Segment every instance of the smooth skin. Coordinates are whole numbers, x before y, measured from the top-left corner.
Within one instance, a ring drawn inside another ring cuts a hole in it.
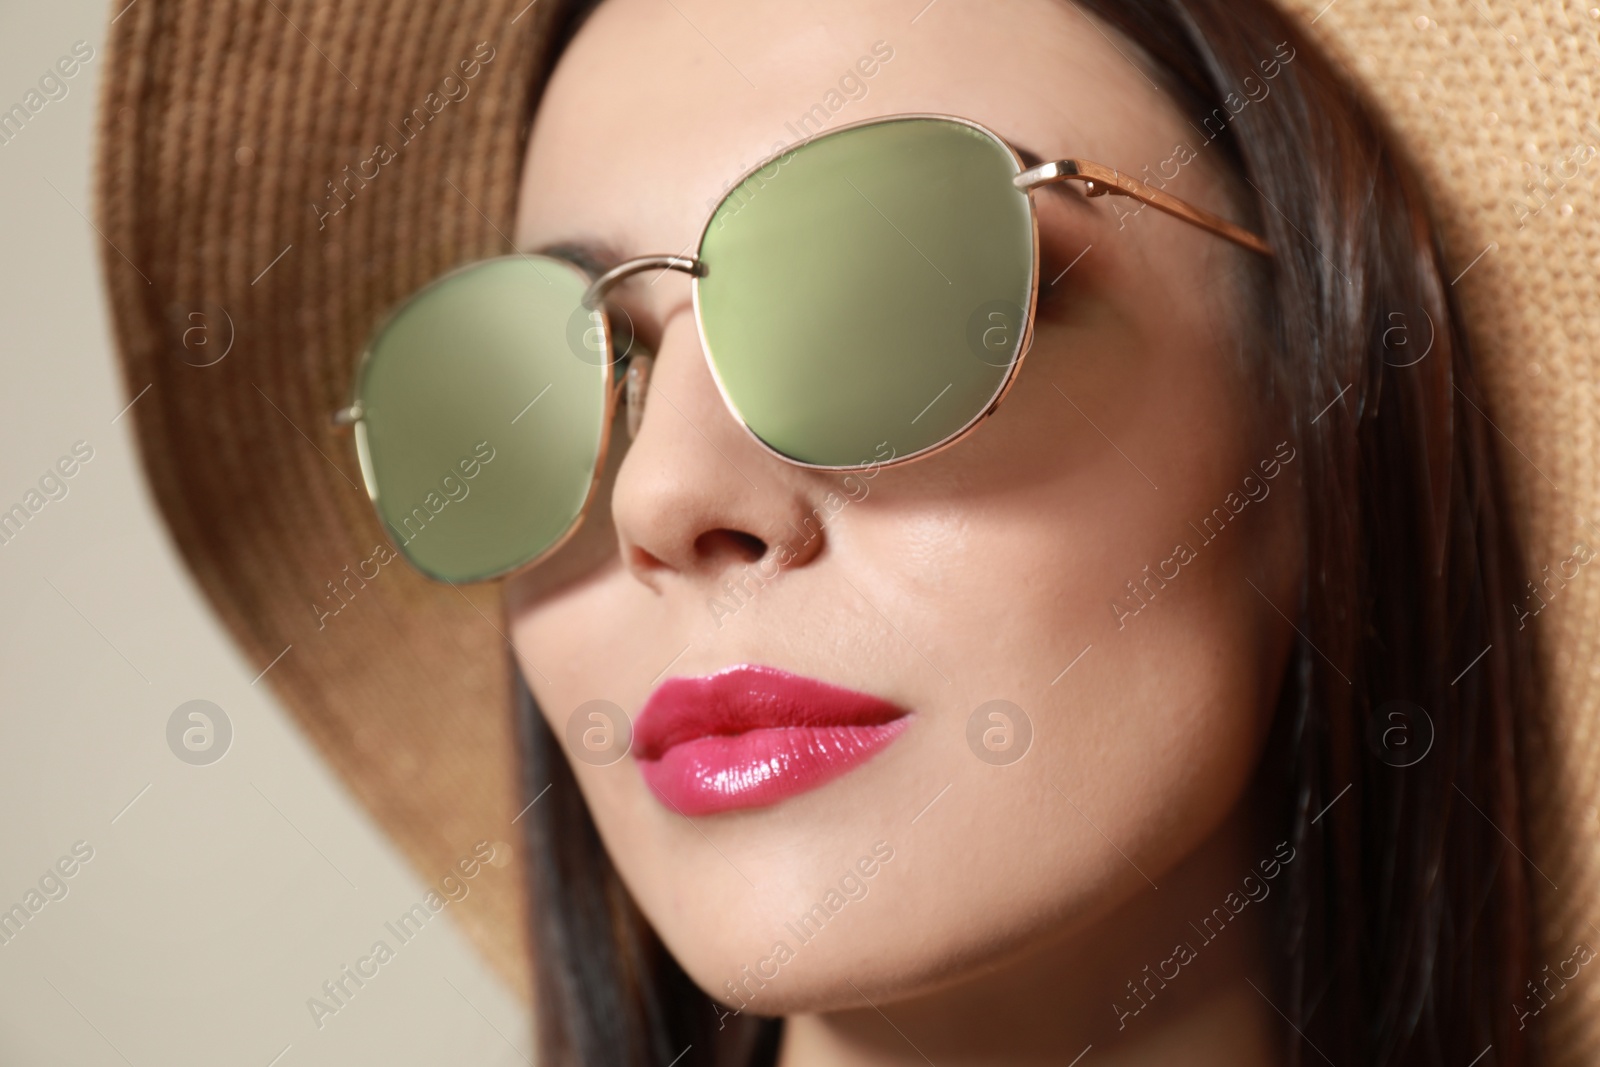
[[[1303,560],[1294,459],[1263,480],[1284,436],[1243,356],[1249,253],[1159,213],[1057,187],[1037,194],[1044,263],[1037,336],[1014,388],[997,412],[956,448],[876,475],[841,508],[845,479],[788,465],[760,448],[722,405],[700,348],[686,276],[644,274],[614,293],[658,359],[642,426],[568,556],[508,582],[508,609],[525,675],[558,737],[577,706],[600,697],[636,714],[660,678],[760,663],[872,693],[912,710],[908,729],[872,761],[821,788],[767,808],[688,820],[653,798],[632,760],[573,767],[609,853],[643,912],[693,979],[735,1008],[728,981],[756,991],[748,1011],[789,1017],[782,1064],[1069,1063],[1091,1044],[1093,1063],[1270,1064],[1284,1047],[1263,948],[1266,905],[1251,903],[1209,943],[1195,927],[1273,855],[1276,843],[1257,832],[1252,788],[1293,638]],[[606,0],[560,61],[531,132],[515,237],[525,251],[574,242],[621,257],[692,252],[711,203],[758,161],[881,40],[894,52],[830,117],[829,126],[911,111],[970,117],[1048,159],[1078,156],[1137,173],[1199,138],[1136,62],[1137,50],[1063,0],[815,1]],[[967,745],[968,718],[995,698],[1021,706],[1036,731],[1030,751],[1011,766],[983,763]],[[788,930],[882,841],[894,854],[809,943]],[[1169,191],[1236,219],[1241,203],[1205,154],[1183,168]],[[1183,542],[1198,550],[1136,615],[1127,589]],[[795,557],[730,616],[725,586],[787,545]],[[1207,544],[1195,530],[1252,477],[1267,489]],[[1198,951],[1169,983],[1142,984],[1185,941]],[[797,544],[793,531],[815,512],[827,516],[822,535]]]

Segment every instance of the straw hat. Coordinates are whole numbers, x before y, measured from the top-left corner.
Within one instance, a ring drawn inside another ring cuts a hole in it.
[[[105,276],[129,395],[139,441],[156,498],[190,567],[227,626],[313,741],[430,884],[487,841],[520,854],[509,650],[496,588],[438,586],[377,557],[386,540],[360,488],[355,459],[327,418],[346,398],[354,355],[383,311],[454,264],[507,251],[527,126],[570,2],[498,0],[396,5],[367,0],[216,5],[205,0],[145,0],[122,11],[111,25],[98,154],[98,224],[105,237]],[[1600,84],[1600,11],[1541,0],[1491,9],[1481,0],[1289,0],[1399,127],[1431,182],[1510,472],[1535,573],[1600,542],[1600,318],[1594,312],[1600,257]],[[1546,959],[1559,960],[1600,928],[1600,577],[1581,571],[1534,617],[1553,677],[1555,735],[1532,787]],[[518,992],[529,990],[519,861],[484,870],[452,915]],[[1600,986],[1591,980],[1560,997],[1545,1018],[1562,1063],[1600,1061]]]

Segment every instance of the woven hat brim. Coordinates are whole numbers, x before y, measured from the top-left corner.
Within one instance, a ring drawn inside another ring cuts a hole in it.
[[[375,551],[389,543],[367,503],[350,440],[331,428],[329,414],[346,403],[355,359],[376,321],[408,293],[456,264],[509,251],[527,123],[563,3],[501,0],[396,5],[365,0],[219,5],[201,0],[142,0],[110,25],[97,160],[98,223],[110,247],[104,268],[128,396],[143,394],[131,416],[154,496],[188,565],[234,638],[312,741],[429,885],[436,885],[487,840],[501,860],[478,873],[467,896],[448,910],[526,1003],[530,989],[510,688],[510,656],[497,588],[435,585]]]

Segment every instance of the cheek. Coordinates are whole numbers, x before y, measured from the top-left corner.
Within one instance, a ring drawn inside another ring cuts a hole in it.
[[[1290,630],[1264,598],[1292,604],[1294,571],[1281,516],[1268,513],[1277,500],[1250,506],[1208,544],[1188,527],[1188,515],[1205,515],[1204,494],[1185,494],[1176,484],[1158,494],[1136,476],[1110,472],[1109,482],[1090,471],[981,500],[981,506],[909,516],[885,515],[882,528],[857,532],[860,549],[875,558],[874,580],[907,591],[903,603],[938,605],[936,616],[905,619],[912,640],[951,683],[923,687],[924,698],[939,710],[941,732],[961,736],[967,718],[986,700],[1010,700],[1029,718],[1036,746],[1026,758],[984,784],[985,796],[1001,805],[1041,787],[1101,810],[1087,813],[1100,827],[1125,823],[1119,843],[1193,836],[1211,827],[1236,798],[1254,767],[1270,718]],[[1202,481],[1222,500],[1229,479],[1215,470]],[[1196,545],[1188,564],[1171,563],[1176,542]],[[1092,834],[1079,844],[1093,852],[1105,845]]]
[[[897,881],[873,904],[883,925],[872,937],[880,948],[918,935],[900,916],[960,915],[928,958],[901,963],[934,969],[973,963],[1036,934],[1041,923],[1084,923],[1144,890],[1200,845],[1237,805],[1259,761],[1293,633],[1273,605],[1292,613],[1298,570],[1291,474],[1281,477],[1267,501],[1246,504],[1210,541],[1194,528],[1258,467],[1254,414],[1220,368],[1218,353],[1184,351],[1188,362],[1111,375],[1089,361],[1074,371],[1064,361],[1018,386],[1006,408],[943,466],[910,467],[905,481],[883,480],[849,533],[876,586],[904,592],[899,603],[879,602],[949,682],[923,686],[928,746],[917,754],[932,781],[927,796],[954,781],[936,832],[918,832],[906,844],[907,865],[938,876]],[[992,767],[973,758],[966,725],[976,709],[992,699],[1013,702],[1032,726],[1032,748],[1016,763]],[[1171,580],[1152,577],[1182,542],[1195,552]],[[1122,346],[1125,364],[1163,345]]]
[[[569,755],[574,751],[569,738],[596,724],[579,711],[592,701],[606,701],[622,709],[625,716],[632,716],[645,698],[632,665],[646,658],[638,643],[626,641],[618,631],[638,633],[643,620],[625,594],[630,591],[613,566],[607,566],[590,578],[532,602],[516,603],[512,609],[510,636],[525,678],[555,739]],[[581,786],[605,793],[630,765],[626,759],[607,761],[605,752],[587,759],[582,752],[572,762]]]

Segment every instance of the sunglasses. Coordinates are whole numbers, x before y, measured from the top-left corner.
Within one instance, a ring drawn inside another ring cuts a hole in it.
[[[1084,194],[1127,196],[1263,255],[1273,254],[1262,239],[1249,231],[1108,167],[1074,158],[1029,166],[1017,149],[983,125],[951,116],[915,114],[868,120],[821,133],[765,160],[729,188],[705,222],[695,255],[645,255],[598,274],[557,255],[516,254],[475,262],[441,277],[411,296],[378,328],[359,359],[351,401],[333,420],[352,429],[367,493],[401,554],[424,575],[452,583],[490,580],[539,564],[574,535],[597,493],[619,405],[630,436],[639,430],[653,358],[604,298],[623,279],[650,270],[690,274],[701,347],[726,409],[761,448],[808,470],[849,471],[908,463],[959,442],[996,409],[1014,381],[1032,339],[1041,249],[1033,191],[1056,182],[1079,182]]]

